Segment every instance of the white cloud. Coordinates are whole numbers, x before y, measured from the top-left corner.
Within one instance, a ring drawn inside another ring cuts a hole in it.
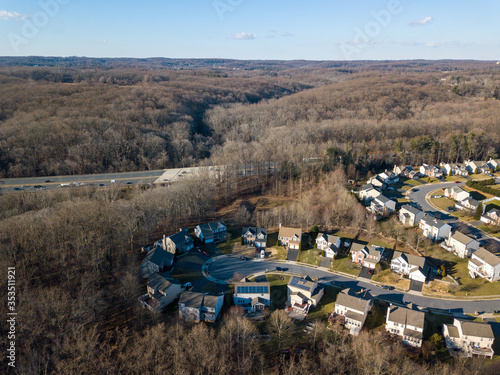
[[[426,24],[433,20],[433,17],[429,16],[428,16],[421,20],[412,21],[408,23],[411,26],[415,26],[413,27],[425,25]]]
[[[242,32],[230,37],[230,39],[241,40],[249,40],[256,39],[258,35],[244,32]]]
[[[26,15],[22,15],[17,12],[13,11],[0,10],[0,19],[3,20],[8,20],[12,19],[16,20],[20,20],[28,18]]]

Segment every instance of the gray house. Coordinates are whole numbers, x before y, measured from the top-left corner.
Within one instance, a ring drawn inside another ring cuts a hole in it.
[[[163,240],[163,248],[168,252],[174,254],[179,254],[186,253],[194,247],[194,242],[191,236],[188,234],[187,229],[182,228],[179,232],[168,237],[164,235]]]
[[[147,294],[139,297],[139,301],[154,312],[158,312],[174,301],[181,294],[184,289],[180,282],[165,275],[160,273],[155,273],[147,280]]]
[[[165,268],[171,267],[173,265],[174,255],[164,250],[160,247],[155,247],[153,250],[149,251],[143,260],[140,265],[141,273],[142,278],[147,278],[157,272],[161,272]]]
[[[227,234],[227,227],[224,221],[216,221],[212,222],[198,225],[195,229],[195,234],[199,239],[205,243],[210,243],[215,242],[222,241],[226,238]]]
[[[188,291],[183,293],[182,292],[179,302],[179,316],[184,319],[196,322],[204,321],[209,322],[215,322],[217,319],[224,302],[224,294],[218,295],[206,294]]]

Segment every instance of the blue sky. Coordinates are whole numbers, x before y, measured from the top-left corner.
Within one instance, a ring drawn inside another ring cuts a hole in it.
[[[147,0],[143,1],[111,0],[0,0],[0,56],[44,55],[49,56],[133,57],[271,59],[348,60],[372,59],[376,60],[413,59],[471,59],[500,60],[500,41],[498,37],[500,2],[489,0],[466,1],[462,0],[353,0],[349,1],[247,0]]]

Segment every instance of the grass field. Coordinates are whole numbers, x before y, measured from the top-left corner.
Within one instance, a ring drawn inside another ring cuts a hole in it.
[[[334,311],[335,306],[335,302],[340,289],[332,286],[326,286],[325,293],[320,302],[316,307],[310,309],[309,313],[306,319],[309,321],[319,319],[325,318]]]
[[[330,268],[339,272],[343,272],[355,276],[359,276],[360,270],[360,268],[356,267],[351,261],[351,260],[350,256],[342,258],[333,260],[331,265]]]
[[[304,250],[300,251],[298,257],[297,261],[313,265],[314,266],[318,266],[320,263],[323,257],[321,254],[323,252],[320,250],[315,249],[312,249],[308,250]]]
[[[380,283],[394,286],[405,290],[409,289],[410,281],[407,279],[402,278],[398,275],[394,273],[389,269],[385,269],[373,275],[372,280]]]

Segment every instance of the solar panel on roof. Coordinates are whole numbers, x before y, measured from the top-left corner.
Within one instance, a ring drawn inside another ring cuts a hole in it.
[[[238,286],[238,290],[237,293],[244,293],[261,294],[268,293],[268,287],[266,286]]]
[[[300,283],[300,279],[294,278],[291,279],[290,285],[298,288],[304,290],[309,291],[310,288],[307,286]]]

